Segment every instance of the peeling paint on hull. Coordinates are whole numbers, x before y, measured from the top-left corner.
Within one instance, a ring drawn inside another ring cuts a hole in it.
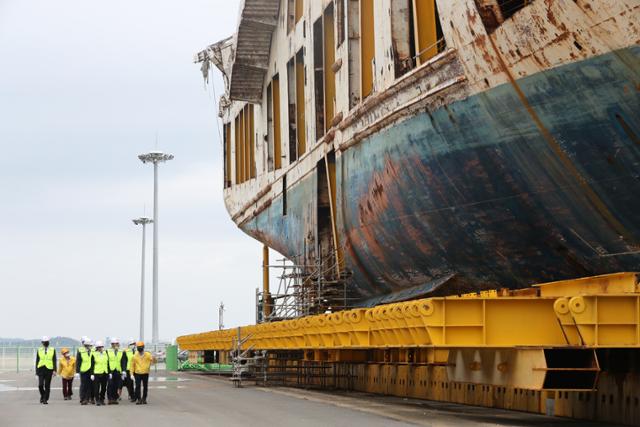
[[[453,288],[443,288],[444,293],[508,286],[516,289],[538,282],[640,268],[640,50],[637,46],[549,70],[517,81],[525,97],[559,146],[554,147],[544,138],[511,85],[505,84],[430,113],[423,112],[390,127],[346,150],[337,158],[338,200],[338,229],[346,246],[346,264],[354,275],[353,285],[362,299],[395,293],[454,274]],[[288,215],[283,216],[280,196],[255,218],[242,225],[244,231],[290,257],[310,251],[306,246],[315,209],[315,172],[288,190]]]

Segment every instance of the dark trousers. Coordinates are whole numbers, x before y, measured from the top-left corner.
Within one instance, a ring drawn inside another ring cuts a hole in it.
[[[148,389],[149,374],[134,374],[135,380],[135,396],[136,400],[141,400],[146,401],[147,397]],[[141,385],[143,388],[141,396]]]
[[[127,389],[128,395],[130,400],[135,398],[134,383],[133,379],[129,371],[126,371],[126,377],[123,383],[124,387],[128,388]]]
[[[95,391],[94,393],[95,388],[94,386],[94,382],[90,377],[91,374],[89,374],[89,385],[88,389],[87,400],[94,401],[95,397]]]
[[[48,401],[50,396],[50,390],[51,382],[53,371],[43,367],[38,370],[37,376],[38,374],[38,386],[40,394],[41,401]]]
[[[85,402],[90,400],[93,394],[93,384],[91,378],[91,372],[80,373],[80,398],[81,402]]]
[[[105,399],[106,390],[108,381],[108,374],[95,374],[95,379],[93,382],[93,396],[96,401],[103,402]]]
[[[73,378],[69,379],[62,378],[62,385],[63,395],[65,398],[70,397],[73,395],[72,390]]]
[[[115,370],[112,374],[112,378],[109,382],[107,396],[110,401],[117,401],[119,397],[118,392],[121,387],[122,379],[122,373]]]

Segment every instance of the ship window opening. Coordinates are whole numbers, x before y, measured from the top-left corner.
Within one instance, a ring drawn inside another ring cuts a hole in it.
[[[348,42],[348,61],[349,83],[349,109],[351,109],[359,103],[361,98],[360,85],[361,72],[360,47],[361,40],[360,35],[360,15],[359,4],[360,0],[348,0],[347,16]]]
[[[298,156],[302,156],[306,151],[306,133],[305,88],[306,74],[303,49],[300,49],[296,55],[295,59],[296,81],[296,119],[297,141],[297,148]]]
[[[360,0],[360,28],[361,40],[360,44],[361,72],[361,95],[363,99],[367,97],[374,91],[375,45],[375,31],[374,8],[374,0]]]
[[[324,77],[323,26],[323,19],[319,18],[313,25],[313,35],[315,82],[315,116],[316,140],[320,139],[324,136],[325,128],[324,126],[325,118],[324,85]]]
[[[244,183],[246,180],[245,157],[246,153],[245,148],[246,150],[245,139],[245,126],[244,109],[242,109],[239,114],[239,127],[240,143],[239,141],[240,149],[240,183]]]
[[[274,129],[273,125],[274,121],[273,114],[273,87],[271,82],[267,87],[267,103],[266,107],[267,111],[267,171],[272,172],[274,169]]]
[[[303,15],[304,9],[304,0],[295,0],[295,23],[299,22],[301,19]]]
[[[241,169],[241,181],[245,182],[255,177],[255,141],[254,130],[253,105],[247,103],[240,112],[240,130],[241,154],[242,152],[241,160],[242,164]]]
[[[325,91],[324,95],[325,105],[325,133],[328,132],[335,115],[335,73],[332,68],[335,62],[335,20],[333,2],[325,9],[324,16],[324,31],[323,29],[324,41],[323,47],[324,53],[324,87]]]
[[[413,36],[414,20],[412,10],[413,0],[396,0],[391,3],[391,30],[395,77],[398,78],[416,66],[413,58],[415,50],[415,40]]]
[[[274,168],[277,170],[282,167],[282,156],[283,152],[282,148],[281,127],[281,118],[280,85],[279,75],[274,75],[272,82],[272,89],[273,97],[272,95],[273,109],[273,124],[274,146]]]
[[[317,164],[316,171],[317,171],[316,206],[317,211],[316,216],[317,220],[317,252],[322,260],[328,265],[334,265],[335,261],[334,244],[332,224],[331,201],[331,194],[329,182],[329,177],[327,169],[327,163],[323,157]],[[327,271],[327,276],[330,277],[331,271]]]
[[[240,117],[241,116],[237,115],[234,121],[234,128],[235,162],[235,183],[236,185],[241,183],[241,171],[240,167],[241,161],[240,162],[241,156],[240,145]]]
[[[244,180],[247,181],[251,178],[250,165],[251,150],[250,145],[250,131],[249,127],[250,125],[250,121],[248,105],[245,105],[243,110],[244,122],[244,142],[245,146],[244,155],[244,167],[245,173]]]
[[[345,4],[347,0],[336,0],[336,21],[337,25],[336,42],[336,47],[338,48],[342,45],[345,40],[346,10],[346,6]]]
[[[289,162],[292,163],[297,160],[297,139],[296,106],[296,79],[295,58],[292,58],[287,65],[288,113],[288,131],[289,139],[288,137],[289,149]]]
[[[437,7],[435,0],[399,0],[392,3],[392,34],[395,78],[398,78],[417,66],[427,61],[445,49],[446,45],[440,23]]]
[[[508,19],[515,14],[515,13],[533,2],[533,0],[498,0],[498,4],[504,20]]]
[[[224,183],[223,185],[225,189],[231,187],[231,135],[231,125],[228,123],[223,126],[224,133],[223,136],[223,147],[224,169]]]
[[[476,0],[477,7],[482,20],[488,32],[491,33],[503,23],[507,19],[513,16],[517,12],[533,2],[533,0]]]
[[[249,147],[248,152],[249,152],[248,159],[248,169],[250,178],[256,178],[256,146],[255,123],[255,110],[253,104],[249,104],[245,107],[247,110],[246,114],[247,120],[247,142]]]
[[[289,33],[294,29],[296,21],[296,15],[295,8],[296,0],[288,0],[287,3],[287,32]]]
[[[413,49],[412,55],[415,65],[419,65],[427,61],[442,51],[446,48],[446,44],[440,22],[437,6],[435,0],[411,0],[410,4],[411,14],[413,25],[411,28],[411,37]]]
[[[282,180],[282,202],[283,216],[287,216],[287,175],[283,173]]]

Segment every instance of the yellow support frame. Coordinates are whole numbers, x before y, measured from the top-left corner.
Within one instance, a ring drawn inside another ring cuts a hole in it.
[[[302,350],[416,348],[512,348],[517,347],[640,348],[640,302],[639,273],[620,273],[592,278],[538,285],[533,290],[519,291],[486,292],[458,297],[441,297],[384,305],[368,309],[363,308],[284,321],[242,327],[240,333],[242,337],[247,337],[242,349],[267,350]],[[238,330],[224,330],[180,337],[176,340],[183,350],[231,350]]]

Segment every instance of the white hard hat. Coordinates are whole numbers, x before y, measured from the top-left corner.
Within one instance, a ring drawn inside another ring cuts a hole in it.
[[[50,340],[51,339],[47,336],[43,336],[41,342],[49,342]]]
[[[86,337],[85,336],[84,342],[83,340],[84,345],[92,345],[93,343],[91,339],[92,338]]]
[[[136,344],[136,340],[133,338],[129,338],[128,344],[130,345],[134,345]]]
[[[118,338],[116,337],[115,337],[111,339],[111,343],[114,344],[118,344],[120,343]]]
[[[99,348],[97,347],[104,347],[104,345],[103,341],[98,340],[97,342],[96,340],[95,347]]]
[[[89,338],[86,336],[82,336],[81,341],[82,343],[86,342]]]

